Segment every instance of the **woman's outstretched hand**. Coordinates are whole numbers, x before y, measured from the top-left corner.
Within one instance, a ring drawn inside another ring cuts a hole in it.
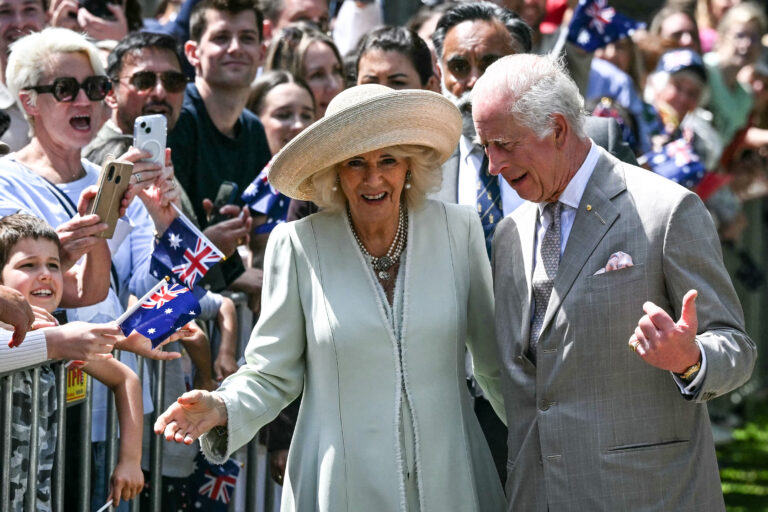
[[[159,435],[163,435],[167,441],[174,441],[178,443],[191,444],[204,433],[217,426],[226,425],[227,421],[226,407],[223,399],[214,393],[202,390],[192,390],[184,394],[162,414],[158,418],[154,426],[154,432]]]

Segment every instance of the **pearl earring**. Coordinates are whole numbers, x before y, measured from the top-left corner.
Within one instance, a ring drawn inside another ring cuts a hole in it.
[[[412,171],[408,170],[405,177],[406,181],[404,188],[407,189],[405,190],[411,189],[412,186],[410,182],[411,176],[411,172]]]
[[[333,186],[332,185],[332,190],[333,192],[337,192],[338,190],[338,184],[340,183],[340,179],[338,174],[337,173],[336,179]]]

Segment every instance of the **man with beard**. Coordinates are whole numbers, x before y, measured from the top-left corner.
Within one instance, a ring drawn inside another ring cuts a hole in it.
[[[530,52],[532,47],[531,28],[513,12],[489,2],[458,4],[447,10],[438,22],[432,37],[442,75],[441,85],[444,95],[454,102],[461,112],[464,121],[462,134],[458,147],[452,156],[443,166],[443,184],[437,197],[447,202],[471,205],[478,208],[484,228],[489,257],[493,230],[504,215],[509,213],[522,202],[508,184],[497,177],[491,177],[487,171],[487,161],[482,148],[474,142],[475,134],[471,110],[470,93],[475,83],[489,65],[503,56]]]
[[[441,85],[443,92],[461,111],[463,120],[463,132],[455,152],[443,166],[443,180],[441,188],[435,197],[446,202],[470,205],[478,210],[485,233],[487,250],[490,258],[491,241],[496,224],[522,202],[512,188],[501,178],[488,174],[488,165],[482,148],[474,142],[475,134],[471,111],[470,94],[475,83],[489,65],[504,55],[531,52],[531,28],[513,12],[488,2],[458,4],[447,10],[439,20],[432,37],[442,75]],[[474,409],[491,450],[498,473],[503,483],[506,473],[506,428],[497,416],[472,377],[471,356],[467,352],[467,368],[468,384],[474,399]]]
[[[109,155],[116,156],[122,155],[132,145],[134,120],[141,115],[161,114],[165,115],[169,134],[174,128],[180,115],[187,79],[181,70],[181,61],[176,40],[168,35],[145,32],[134,32],[125,37],[112,51],[108,59],[107,73],[114,84],[105,101],[111,109],[111,116],[92,141],[83,149],[83,157],[100,165]],[[246,235],[248,230],[248,218],[236,217],[206,229],[206,234],[229,258],[235,251],[238,240]],[[185,191],[181,188],[182,210],[193,222],[196,218],[193,206]],[[216,290],[224,287],[220,273],[215,267],[208,282],[220,281],[212,286]],[[228,210],[233,211],[234,206],[230,206]]]
[[[37,32],[43,29],[46,24],[46,12],[42,0],[0,0],[0,140],[8,145],[13,152],[27,145],[29,141],[29,126],[18,104],[5,86],[5,72],[11,43],[32,32]]]

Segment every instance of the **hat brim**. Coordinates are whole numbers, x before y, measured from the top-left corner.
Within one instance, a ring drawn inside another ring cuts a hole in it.
[[[313,200],[316,192],[311,178],[317,172],[358,155],[396,145],[417,145],[433,148],[439,155],[442,163],[455,151],[461,132],[462,122],[458,109],[449,100],[434,92],[419,90],[392,90],[384,94],[366,98],[326,116],[306,129],[289,142],[272,160],[268,174],[269,182],[280,192],[295,199]]]

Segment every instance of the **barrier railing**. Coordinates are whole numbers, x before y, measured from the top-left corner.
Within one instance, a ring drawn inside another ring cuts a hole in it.
[[[50,363],[55,373],[57,404],[57,435],[55,457],[51,480],[53,512],[64,512],[67,469],[65,457],[67,443],[76,442],[79,450],[76,455],[76,488],[67,490],[73,497],[74,504],[67,507],[67,512],[71,509],[81,512],[91,511],[92,454],[91,427],[93,405],[92,379],[87,379],[87,397],[75,408],[67,407],[67,370],[62,362]],[[38,459],[41,441],[38,437],[38,420],[39,377],[41,364],[0,375],[0,511],[11,511],[11,425],[13,398],[13,375],[25,370],[33,370],[30,451],[24,507],[25,511],[36,511]],[[266,453],[255,437],[238,455],[246,457],[235,493],[243,498],[230,500],[229,511],[272,512],[275,508],[275,485],[271,481],[268,470],[259,471],[260,467],[267,467]],[[162,455],[164,439],[153,434],[148,440],[150,447],[150,504],[148,512],[161,512],[163,461]],[[116,466],[118,450],[118,423],[113,394],[108,392],[106,423],[106,474],[110,475]],[[250,335],[254,320],[243,293],[226,294],[235,302],[238,318],[238,334],[237,359],[241,357]],[[165,386],[165,365],[163,361],[145,361],[152,366],[155,378],[151,380],[151,394],[155,409],[152,416],[152,424],[163,409],[156,404],[161,404]],[[67,430],[67,413],[78,413],[80,426],[74,433]],[[148,377],[142,358],[138,358],[138,375],[141,382]],[[144,511],[137,496],[129,505],[132,512]],[[218,347],[217,340],[211,339],[212,358],[215,358]],[[120,354],[116,351],[115,355],[119,360]]]

